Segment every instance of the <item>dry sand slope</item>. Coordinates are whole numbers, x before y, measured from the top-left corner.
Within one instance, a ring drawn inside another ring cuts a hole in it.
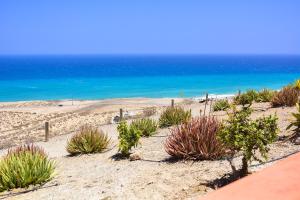
[[[117,151],[117,138],[116,125],[111,124],[99,126],[112,138],[112,142],[110,150],[102,154],[86,155],[75,157],[68,157],[65,148],[67,140],[72,134],[65,134],[69,131],[61,132],[58,136],[54,137],[48,142],[37,142],[37,144],[45,148],[51,158],[57,162],[56,176],[53,180],[36,190],[23,193],[23,190],[19,190],[8,193],[1,194],[0,198],[17,199],[131,199],[199,199],[199,196],[203,195],[212,190],[201,183],[220,177],[231,170],[230,166],[226,160],[193,162],[189,161],[185,162],[183,161],[173,162],[166,160],[170,157],[165,152],[163,146],[166,137],[169,133],[169,129],[161,129],[155,136],[147,138],[142,138],[140,145],[133,151],[141,156],[142,160],[135,161],[123,160],[116,161],[111,158]],[[77,126],[91,118],[88,117],[80,119],[82,112],[86,116],[92,116],[96,114],[111,113],[116,114],[120,106],[133,110],[151,106],[159,107],[169,105],[171,99],[128,99],[126,100],[120,100],[85,102],[76,102],[77,106],[75,107],[69,104],[71,102],[59,102],[59,104],[65,103],[64,107],[58,107],[57,104],[53,105],[32,106],[28,109],[28,104],[19,107],[6,104],[0,109],[1,121],[5,119],[5,129],[11,128],[11,124],[16,124],[7,119],[18,121],[20,125],[31,122],[30,117],[27,113],[36,113],[34,120],[39,120],[44,119],[45,115],[70,113],[77,116],[61,122],[62,130],[70,127],[62,125],[65,123],[71,123],[67,120],[74,121],[72,126]],[[290,112],[295,111],[295,108],[269,108],[268,103],[263,104],[255,104],[254,107],[257,111],[253,115],[253,117],[265,115],[276,112],[279,118],[279,122],[281,130],[281,134],[289,134],[284,130],[290,117]],[[270,160],[276,159],[293,152],[300,150],[299,146],[290,144],[291,143],[275,143],[270,146],[271,150],[269,156]],[[197,103],[190,103],[185,105],[186,109],[191,109],[194,116],[198,115],[200,109],[204,110],[204,105]],[[272,163],[273,162],[262,165],[252,164],[251,170],[256,171]],[[218,112],[214,114],[220,118],[224,118],[225,112]],[[240,164],[240,158],[236,158],[235,162]],[[1,150],[0,154],[4,154],[7,150]],[[17,111],[22,113],[15,117]],[[155,114],[154,118],[158,118],[159,114]],[[1,131],[4,126],[1,124]],[[34,133],[29,132],[29,136]],[[178,102],[183,100],[175,100]]]

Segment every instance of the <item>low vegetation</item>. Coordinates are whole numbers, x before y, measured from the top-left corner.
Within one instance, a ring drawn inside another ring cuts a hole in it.
[[[246,92],[236,96],[234,99],[234,103],[238,105],[250,105],[255,101],[257,100],[258,96],[258,92],[254,90],[250,90],[246,91]]]
[[[239,175],[244,176],[248,174],[248,162],[252,160],[256,160],[262,163],[262,160],[258,158],[256,152],[259,152],[262,157],[266,160],[268,150],[267,145],[275,141],[278,133],[277,119],[276,115],[259,118],[255,120],[251,120],[250,117],[252,110],[248,107],[244,107],[240,110],[238,110],[233,106],[233,112],[228,114],[228,120],[226,120],[220,129],[218,136],[219,138],[227,148],[231,150],[233,156],[237,152],[241,151],[243,156],[242,161],[242,168]],[[236,170],[234,166],[231,167],[236,174]]]
[[[100,130],[96,128],[94,128],[90,126],[84,125],[86,126],[81,127],[80,131],[76,134],[68,141],[66,149],[71,155],[83,154],[100,153],[104,151],[107,147],[109,144],[110,140],[107,135]]]
[[[177,106],[175,107],[168,107],[161,115],[159,121],[159,127],[162,128],[169,127],[173,125],[178,125],[185,122],[189,121],[191,117],[191,111],[186,111],[181,107]]]
[[[131,148],[137,146],[142,133],[140,133],[142,132],[133,126],[128,126],[126,122],[127,121],[121,121],[117,128],[117,129],[119,133],[119,152],[124,156],[129,156]]]
[[[297,107],[297,111],[296,113],[292,113],[292,114],[294,118],[294,119],[287,128],[287,130],[288,130],[292,128],[295,128],[291,131],[295,132],[290,136],[290,138],[293,142],[294,141],[299,137],[300,137],[300,106],[297,102],[296,107]]]
[[[171,131],[171,135],[167,138],[164,146],[167,153],[173,157],[177,158],[186,159],[207,160],[211,160],[216,159],[224,155],[224,149],[220,142],[218,141],[217,137],[217,133],[219,129],[220,125],[219,121],[214,117],[210,117],[204,116],[199,118],[195,118],[191,120],[187,123],[180,125],[182,126],[174,127]]]
[[[0,162],[0,192],[16,188],[26,188],[32,185],[39,185],[44,183],[52,179],[54,173],[55,167],[55,163],[49,159],[44,150],[36,146],[32,145],[24,145],[8,151],[7,155],[2,158]]]
[[[271,102],[271,101],[275,94],[275,91],[267,89],[264,89],[260,91],[259,90],[258,95],[255,101],[258,102]]]
[[[157,128],[157,124],[155,120],[150,119],[146,118],[141,118],[143,119],[134,120],[131,124],[130,126],[133,127],[133,128],[141,131],[141,136],[145,136],[147,137],[151,136],[156,133]]]
[[[234,98],[234,103],[237,105],[241,105],[245,106],[246,105],[250,105],[254,102],[271,102],[275,94],[275,91],[268,89],[264,89],[260,91],[250,90],[246,91],[246,92],[239,95]]]
[[[286,106],[291,107],[296,105],[296,104],[299,100],[299,91],[293,87],[291,86],[287,86],[283,88],[278,92],[277,91],[272,99],[271,103],[273,107],[277,107]]]
[[[226,99],[219,99],[221,100],[217,100],[214,104],[213,107],[213,111],[224,111],[228,109],[229,107],[230,109],[230,105],[228,100]]]

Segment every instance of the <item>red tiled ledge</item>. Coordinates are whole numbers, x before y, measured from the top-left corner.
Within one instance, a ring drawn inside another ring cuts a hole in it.
[[[261,171],[246,177],[230,184],[201,198],[201,200],[300,200],[300,153],[297,153],[276,163],[273,165]]]

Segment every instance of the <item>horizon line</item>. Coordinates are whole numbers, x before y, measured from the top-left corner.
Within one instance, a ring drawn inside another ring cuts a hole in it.
[[[35,54],[30,53],[28,54],[0,54],[0,56],[300,56],[300,54],[277,53],[267,53],[263,54],[259,53],[71,53],[63,54],[55,53]]]

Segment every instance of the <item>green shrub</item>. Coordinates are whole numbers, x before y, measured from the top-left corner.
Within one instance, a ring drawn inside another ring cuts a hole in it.
[[[213,107],[213,111],[223,111],[228,109],[229,107],[230,109],[230,105],[227,99],[219,99],[221,100],[217,100],[214,104]]]
[[[128,128],[126,121],[121,121],[117,128],[117,129],[119,133],[119,152],[124,156],[128,156],[132,147],[136,147],[141,136],[141,131],[137,129],[133,126],[129,126]]]
[[[254,153],[258,150],[262,157],[266,159],[268,150],[267,145],[275,141],[278,132],[277,119],[276,115],[260,118],[255,120],[251,120],[250,117],[252,110],[248,107],[244,107],[239,111],[234,107],[232,113],[228,113],[228,120],[224,123],[220,129],[219,134],[219,139],[223,142],[225,146],[233,152],[242,151],[243,159],[242,158],[243,163],[241,172],[242,176],[246,175],[248,172],[248,162],[253,159],[262,162]]]
[[[258,98],[257,96],[256,102],[270,102],[274,96],[275,92],[271,90],[267,89],[265,89],[261,90],[258,94]]]
[[[178,125],[185,122],[189,121],[189,120],[191,117],[191,111],[186,111],[181,107],[175,106],[177,107],[168,107],[161,115],[159,121],[159,127],[162,128],[169,127],[173,125]]]
[[[220,142],[217,138],[217,133],[220,127],[220,123],[215,117],[209,116],[201,116],[203,117],[193,119],[188,122],[181,125],[182,126],[177,126],[171,129],[171,133],[167,138],[164,146],[167,153],[172,156],[178,158],[188,159],[205,160],[213,160],[219,158],[225,154],[224,148]]]
[[[238,105],[250,105],[255,101],[256,101],[258,97],[258,93],[254,90],[249,90],[245,93],[243,93],[239,95],[234,98],[234,103]]]
[[[157,128],[157,124],[154,120],[146,118],[142,118],[144,119],[135,120],[129,125],[136,129],[141,131],[141,136],[147,136],[147,137],[152,135],[156,132]]]
[[[290,107],[295,106],[299,99],[299,91],[293,87],[291,86],[287,86],[283,88],[278,92],[277,91],[272,99],[271,103],[273,107],[289,106]]]
[[[297,102],[296,106],[297,108],[297,113],[292,113],[292,114],[294,118],[294,119],[287,128],[287,130],[292,129],[290,128],[294,127],[293,132],[294,132],[290,137],[292,140],[293,141],[299,137],[300,137],[300,106]]]
[[[53,161],[49,160],[43,149],[33,145],[24,145],[8,151],[7,155],[2,158],[0,162],[0,192],[16,188],[26,188],[31,185],[39,185],[44,183],[52,179],[54,174],[55,164]]]
[[[110,141],[110,140],[106,134],[96,128],[91,127],[86,125],[86,126],[81,127],[80,131],[72,137],[70,141],[68,141],[66,149],[71,155],[81,154],[100,153],[104,151],[107,147]]]

